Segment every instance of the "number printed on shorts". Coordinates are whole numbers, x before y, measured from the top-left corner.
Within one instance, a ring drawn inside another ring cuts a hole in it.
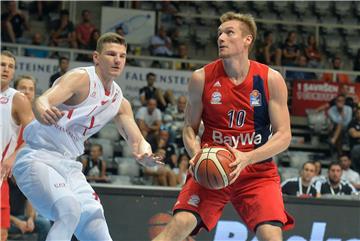
[[[228,123],[229,128],[233,128],[235,122],[236,127],[242,127],[244,124],[246,115],[246,111],[244,110],[234,111],[236,110],[231,110],[227,113],[229,117],[229,125]]]

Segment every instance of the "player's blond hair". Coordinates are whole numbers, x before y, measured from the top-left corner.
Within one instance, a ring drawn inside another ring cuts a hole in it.
[[[14,83],[14,88],[17,89],[19,84],[22,81],[20,80],[27,79],[28,79],[32,81],[34,85],[35,90],[36,88],[36,80],[33,76],[29,75],[21,75],[17,77]]]
[[[124,38],[118,34],[113,32],[109,32],[100,36],[97,42],[96,51],[100,53],[101,53],[102,50],[105,43],[115,43],[126,46],[127,48],[127,44],[125,38]]]
[[[220,22],[223,23],[232,20],[236,20],[242,23],[247,27],[245,28],[240,27],[244,35],[250,35],[254,38],[253,39],[250,45],[249,50],[251,50],[255,42],[257,34],[257,28],[254,17],[250,14],[244,14],[232,12],[225,12],[220,18]]]
[[[16,59],[14,54],[11,52],[7,50],[2,50],[1,53],[1,55],[8,56],[6,57],[13,58],[15,63],[16,63]]]

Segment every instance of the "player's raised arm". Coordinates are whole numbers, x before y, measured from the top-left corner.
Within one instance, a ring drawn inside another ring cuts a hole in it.
[[[185,122],[183,130],[183,139],[185,147],[188,153],[192,157],[201,149],[200,145],[196,139],[196,135],[198,134],[199,128],[201,121],[201,117],[203,109],[202,98],[203,91],[205,79],[205,74],[204,69],[200,69],[193,72],[188,88],[189,96],[189,100],[186,107],[185,114]]]
[[[134,119],[134,115],[130,104],[127,99],[124,98],[120,106],[118,114],[114,118],[117,128],[130,147],[134,156],[139,163],[143,165],[153,165],[161,163],[161,157],[154,156],[150,145],[144,138],[141,133]]]
[[[74,70],[66,74],[59,79],[54,86],[49,89],[39,97],[36,99],[34,107],[34,113],[38,121],[43,124],[47,125],[51,125],[56,123],[64,114],[55,107],[58,105],[68,101],[73,102],[79,102],[85,99],[88,94],[89,86],[89,81],[88,76],[85,70]]]

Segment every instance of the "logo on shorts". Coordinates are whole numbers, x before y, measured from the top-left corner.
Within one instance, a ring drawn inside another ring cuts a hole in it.
[[[193,206],[198,207],[199,202],[200,204],[200,199],[198,195],[191,195],[190,200],[189,198],[188,204]]]
[[[221,104],[221,100],[222,96],[220,92],[216,91],[212,93],[211,100],[211,104]]]
[[[253,90],[250,94],[250,106],[255,106],[253,107],[260,106],[261,106],[261,93],[257,90]]]
[[[56,188],[63,188],[67,185],[64,183],[55,183],[54,186]]]

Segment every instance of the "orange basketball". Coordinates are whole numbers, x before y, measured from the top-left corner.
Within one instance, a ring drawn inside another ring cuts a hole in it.
[[[195,180],[201,185],[206,188],[211,189],[221,189],[229,185],[230,181],[231,181],[230,174],[235,168],[230,168],[229,165],[231,162],[236,161],[234,155],[228,150],[224,148],[220,147],[208,147],[210,148],[205,148],[199,153],[198,153],[194,159],[194,164],[193,171]]]

